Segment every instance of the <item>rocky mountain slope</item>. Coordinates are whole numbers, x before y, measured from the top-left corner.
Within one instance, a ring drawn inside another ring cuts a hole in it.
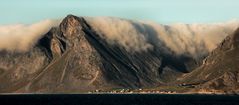
[[[198,84],[198,89],[212,91],[217,91],[234,92],[238,92],[239,84],[239,56],[239,29],[237,29],[233,34],[225,38],[221,44],[214,50],[209,54],[209,56],[205,58],[202,65],[195,70],[188,74],[183,77],[182,79],[185,83],[192,84]]]
[[[238,67],[237,65],[238,59],[238,35],[236,34],[225,39],[223,43],[206,58],[203,65],[199,67],[207,51],[203,52],[199,57],[195,58],[195,56],[189,53],[184,53],[178,54],[173,50],[166,46],[166,42],[163,42],[154,36],[150,36],[150,41],[147,40],[151,47],[146,50],[132,51],[119,44],[115,42],[113,43],[106,38],[102,37],[105,33],[96,29],[94,24],[88,20],[82,17],[77,17],[69,14],[61,23],[58,27],[54,27],[38,41],[36,45],[27,52],[23,52],[0,50],[0,92],[3,93],[19,92],[42,93],[74,93],[91,91],[101,89],[130,88],[134,89],[141,88],[149,88],[163,86],[175,80],[182,75],[185,75],[182,80],[187,83],[206,82],[210,80],[216,81],[215,78],[227,78],[227,74],[236,76]],[[201,50],[204,44],[200,42],[199,48],[193,50],[189,47],[182,47],[193,52]],[[135,23],[133,24],[140,29],[142,34],[146,34],[143,30],[142,26]],[[145,25],[145,27],[149,28],[152,34],[156,33],[149,26]],[[168,29],[172,33],[176,33],[172,29]],[[188,72],[194,69],[197,69],[189,74]],[[127,41],[123,44],[131,45]],[[110,27],[102,27],[102,29],[108,28]],[[135,33],[131,29],[129,32]],[[202,86],[208,87],[206,84]],[[124,26],[128,26],[122,23],[121,22]]]
[[[147,51],[133,52],[127,50],[119,45],[114,45],[109,43],[96,32],[87,22],[84,18],[71,15],[68,15],[61,23],[59,27],[52,28],[47,34],[43,36],[33,48],[27,52],[18,52],[0,51],[0,83],[1,81],[0,92],[45,92],[49,93],[54,92],[83,92],[97,89],[114,88],[118,88],[122,87],[127,88],[132,88],[155,87],[164,84],[164,80],[169,77],[174,79],[183,73],[188,72],[189,68],[193,68],[197,65],[195,61],[192,57],[184,55],[176,56],[170,49],[166,54],[165,49],[157,48],[151,49]],[[170,74],[166,72],[170,70]]]

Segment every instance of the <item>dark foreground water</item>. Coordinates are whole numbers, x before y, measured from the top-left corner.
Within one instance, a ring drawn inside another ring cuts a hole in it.
[[[127,105],[239,105],[239,96],[237,95],[173,95],[151,94],[36,94],[38,95],[30,94],[24,94],[22,95],[0,95],[0,105],[18,104],[23,105],[76,105]]]

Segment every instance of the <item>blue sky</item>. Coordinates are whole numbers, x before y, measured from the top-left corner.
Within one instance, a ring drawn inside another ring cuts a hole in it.
[[[0,24],[8,24],[23,23],[28,24],[39,21],[45,19],[55,19],[64,18],[68,14],[72,14],[80,16],[108,16],[125,18],[129,19],[146,20],[156,21],[156,22],[165,24],[178,22],[189,23],[206,23],[221,22],[239,18],[239,0],[0,0]]]

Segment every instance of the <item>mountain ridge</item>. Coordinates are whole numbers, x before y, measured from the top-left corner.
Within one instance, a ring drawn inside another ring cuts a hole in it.
[[[203,59],[195,59],[193,56],[185,54],[178,55],[173,51],[166,47],[163,48],[155,44],[159,39],[153,37],[155,42],[148,42],[154,47],[143,51],[135,51],[128,50],[123,46],[118,43],[113,43],[113,44],[103,37],[105,33],[101,33],[95,29],[92,23],[84,18],[71,15],[69,15],[65,18],[64,18],[58,27],[54,27],[40,39],[34,47],[27,52],[20,53],[0,51],[1,56],[0,59],[2,65],[0,65],[0,81],[2,84],[0,87],[0,92],[4,93],[13,92],[47,93],[64,93],[85,92],[102,89],[125,88],[129,88],[133,89],[155,87],[166,85],[171,82],[174,81],[183,74],[191,72],[191,70],[197,68],[202,60]],[[237,44],[237,40],[232,43]],[[143,28],[139,25],[135,25],[137,26]]]
[[[239,27],[233,34],[226,37],[215,50],[212,51],[204,60],[202,65],[194,70],[190,73],[181,78],[185,83],[192,84],[199,84],[198,88],[202,90],[207,88],[207,91],[214,91],[214,90],[230,92],[238,92],[239,82],[236,80],[239,80],[238,77],[238,72],[239,68],[238,64],[239,60],[239,46],[238,48],[239,42]]]

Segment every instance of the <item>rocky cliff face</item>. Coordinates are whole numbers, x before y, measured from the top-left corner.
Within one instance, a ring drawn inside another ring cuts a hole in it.
[[[33,48],[27,52],[21,53],[4,51],[0,51],[0,92],[40,92],[47,93],[70,92],[83,92],[98,89],[117,88],[121,87],[128,88],[135,88],[152,87],[162,85],[168,82],[164,80],[171,78],[173,81],[178,76],[184,73],[188,72],[188,70],[196,67],[197,63],[192,57],[184,55],[176,56],[173,52],[165,53],[161,48],[154,48],[146,51],[136,52],[131,52],[118,45],[114,45],[109,43],[96,32],[87,22],[84,18],[71,15],[68,15],[61,23],[59,27],[52,28],[47,34],[43,36]]]
[[[234,34],[231,35],[225,38],[221,44],[212,52],[205,59],[200,67],[188,74],[183,77],[183,81],[189,83],[193,83],[193,84],[197,83],[201,84],[200,88],[205,89],[211,89],[227,91],[238,91],[239,81],[238,83],[239,78],[238,76],[239,68],[238,64],[239,60],[239,29],[237,29]]]

